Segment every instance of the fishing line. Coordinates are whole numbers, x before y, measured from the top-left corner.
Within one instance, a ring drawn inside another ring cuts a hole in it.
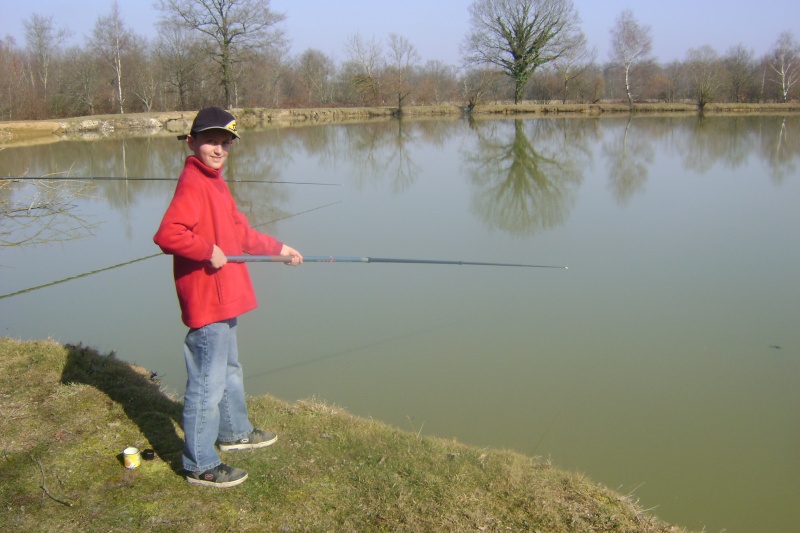
[[[450,322],[415,331],[409,331],[386,338],[343,349],[341,351],[325,354],[305,360],[278,367],[271,368],[259,373],[253,374],[249,374],[243,378],[247,381],[269,374],[273,374],[319,363],[328,360],[345,356],[364,351],[371,348],[391,344],[404,339],[413,338],[451,327],[466,321],[466,319]]]
[[[45,284],[25,289],[4,295],[0,295],[0,299],[6,298],[33,291],[52,286],[106,271],[125,266],[148,259],[159,256],[164,254],[159,253],[139,258],[134,260],[95,270]]]
[[[282,217],[266,222],[250,226],[253,228],[255,228],[271,224],[297,216],[308,213],[327,207],[335,205],[342,202],[342,200],[334,202],[313,208],[300,212],[292,214]]]

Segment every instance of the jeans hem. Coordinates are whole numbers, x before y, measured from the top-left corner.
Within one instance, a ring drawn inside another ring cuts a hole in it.
[[[184,463],[183,468],[186,472],[197,473],[202,473],[215,468],[221,464],[222,464],[222,461],[219,461],[206,468],[200,467],[187,467]]]
[[[218,437],[217,442],[220,443],[232,443],[237,441],[249,435],[255,430],[252,426],[248,431],[242,433],[237,435],[231,438],[225,438],[224,440]]]

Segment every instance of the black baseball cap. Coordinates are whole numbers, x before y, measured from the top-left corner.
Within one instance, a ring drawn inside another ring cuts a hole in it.
[[[233,135],[237,139],[240,137],[236,130],[236,124],[235,117],[230,113],[218,107],[208,107],[200,110],[196,116],[191,126],[190,135],[213,129],[218,129],[227,131]],[[188,135],[181,135],[177,137],[180,140],[186,139]]]

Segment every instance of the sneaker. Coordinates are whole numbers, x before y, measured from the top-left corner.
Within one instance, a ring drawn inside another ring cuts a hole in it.
[[[259,448],[269,446],[277,441],[277,435],[270,431],[254,429],[250,434],[236,441],[230,442],[220,442],[218,443],[220,451],[240,450],[244,449]]]
[[[193,484],[224,488],[232,487],[243,483],[249,475],[243,470],[229,466],[225,464],[221,464],[214,468],[203,472],[188,472],[186,478],[189,483]]]

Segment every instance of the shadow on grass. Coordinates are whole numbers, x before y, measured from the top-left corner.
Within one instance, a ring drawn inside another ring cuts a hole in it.
[[[99,354],[93,349],[82,346],[66,345],[68,352],[67,361],[63,370],[61,380],[63,384],[82,383],[96,388],[122,407],[128,418],[136,424],[160,458],[181,476],[183,472],[181,460],[183,440],[176,431],[174,422],[181,424],[182,403],[170,398],[160,387],[157,381],[145,370],[138,371],[127,363],[115,359],[113,355],[105,356]]]

